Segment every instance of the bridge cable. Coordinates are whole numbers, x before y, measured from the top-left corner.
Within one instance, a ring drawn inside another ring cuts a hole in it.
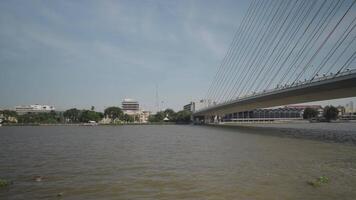
[[[246,57],[243,58],[245,59],[240,59],[238,63],[235,65],[240,65],[241,60],[242,62],[241,67],[239,67],[243,69],[241,73],[237,74],[235,74],[235,78],[234,79],[235,81],[233,87],[234,89],[236,86],[236,84],[240,83],[244,78],[244,76],[246,76],[245,70],[246,72],[247,67],[243,67],[246,59]],[[291,1],[289,1],[282,10],[284,11],[281,14],[279,11],[282,7],[281,8],[282,4],[280,4],[280,5],[275,13],[281,15],[278,18],[282,17],[287,10],[288,6],[289,8],[290,2]],[[274,15],[274,19],[275,17],[277,15]],[[277,31],[278,32],[276,28],[275,31]],[[233,92],[232,90],[230,93]],[[249,51],[250,53],[250,50]],[[239,76],[236,76],[237,75]]]
[[[290,52],[288,56],[285,60],[282,65],[284,65],[290,57],[291,56],[293,52],[300,43],[302,39],[305,34],[311,27],[312,24],[319,14],[321,10],[326,2],[325,0],[324,3],[320,6],[318,10],[312,18],[308,25],[305,29],[302,35],[300,35],[300,36],[296,43]],[[293,60],[289,67],[287,68],[285,72],[281,77],[277,85],[276,84],[277,88],[282,85],[283,81],[287,78],[288,74],[290,73],[292,69],[292,68],[296,65],[292,64],[297,62],[297,59],[293,59]],[[311,44],[307,42],[309,40],[307,39],[303,45],[302,46],[302,47],[297,54],[297,55],[302,55],[300,54],[299,54],[305,45],[306,44]],[[340,1],[337,2],[337,3],[330,12],[328,16],[334,11]],[[328,13],[326,11],[321,19],[325,18],[325,19],[329,18],[324,16]],[[330,4],[330,7],[326,10],[328,11],[332,4]],[[339,9],[342,4],[340,4],[338,8]],[[318,30],[316,28],[316,26],[314,30]],[[298,56],[297,57],[294,58],[298,58]],[[314,32],[313,30],[312,32]]]
[[[277,42],[274,46],[270,55],[269,57],[268,55],[268,60],[270,59],[275,52],[280,43],[281,39],[280,38],[284,38],[287,29],[286,29],[282,32],[281,31],[284,26],[291,15],[294,8],[294,5],[299,1],[295,1],[293,5],[292,5],[290,9],[287,9],[283,10],[283,16],[286,11],[288,13],[282,22],[277,30],[279,30],[276,32],[281,34],[277,34],[273,41],[276,41],[279,35],[279,41],[278,39]],[[236,91],[235,89],[234,96],[240,97],[242,95],[240,90],[241,86],[240,85]],[[245,74],[243,78],[240,82],[242,82],[244,81],[247,74]]]
[[[297,78],[293,81],[292,85],[297,81],[309,66],[312,60],[313,60],[323,47],[330,37],[334,32],[336,29],[340,24],[342,20],[343,20],[350,10],[355,3],[356,1],[353,1],[349,8],[347,10],[343,15],[338,21],[336,25],[334,26],[332,30],[323,41],[322,43],[317,50],[309,60],[305,66],[304,67],[300,74],[298,74]]]
[[[298,35],[299,34],[297,34],[304,24],[304,23],[313,9],[317,2],[318,1],[312,1],[312,5],[310,6],[309,7],[306,11],[307,14],[300,13],[304,16],[301,20],[296,31],[294,33],[293,38]],[[282,63],[281,66],[284,66],[287,60],[288,60],[295,48],[298,44],[303,36],[310,26],[310,25],[314,19],[313,17],[312,19],[304,30],[303,32],[296,41],[292,49],[291,49],[286,57]],[[261,69],[258,73],[257,78],[255,78],[253,83],[248,89],[248,91],[259,92],[256,90],[256,86],[258,85],[257,79],[258,81],[260,76],[261,75],[265,68],[263,67],[261,67]],[[281,71],[280,70],[276,70],[279,71]],[[325,0],[324,3],[326,2]],[[285,52],[287,52],[286,50]],[[281,67],[279,68],[281,69]],[[319,10],[320,12],[320,9]]]
[[[306,1],[304,1],[300,8],[304,8],[302,10],[298,8],[295,10],[295,14],[292,18],[289,25],[293,24],[293,28],[286,27],[286,29],[290,32],[285,34],[288,34],[287,41],[284,41],[281,46],[284,46],[278,50],[279,54],[274,59],[271,64],[273,66],[278,66],[283,56],[287,53],[286,49],[295,37],[302,25],[302,21],[303,23],[307,15],[303,14],[307,7],[309,12],[313,6],[306,4],[305,5]],[[245,85],[241,90],[241,94],[243,94],[246,89],[246,94],[253,92],[251,89],[254,85],[255,83],[258,79],[261,72],[262,70],[263,72],[263,67],[260,67],[260,69],[257,75],[258,76],[253,77],[253,83],[249,86]],[[255,75],[258,69],[257,67],[254,67],[255,69],[253,73]],[[276,71],[279,72],[283,66],[282,64],[281,67]],[[295,18],[296,23],[293,23],[292,23]],[[257,66],[261,65],[259,61]],[[284,38],[279,39],[282,41]],[[301,15],[302,16],[303,16],[301,21]],[[314,6],[315,4],[315,0],[314,2]],[[296,22],[300,21],[299,23]]]
[[[215,75],[207,92],[205,99],[209,99],[208,98],[210,95],[212,89],[214,85],[214,82],[218,79],[219,79],[221,73],[222,67],[224,64],[228,56],[230,55],[232,48],[234,45],[236,41],[237,37],[237,35],[241,33],[242,30],[245,25],[245,23],[244,25],[246,19],[251,13],[251,11],[255,1],[252,1],[252,2],[249,6],[247,13],[244,17],[241,24],[236,30],[233,38],[231,43],[230,44],[229,48],[222,61]]]
[[[314,81],[313,80],[317,75],[320,71],[321,70],[326,66],[326,64],[338,49],[341,45],[342,44],[344,43],[346,39],[354,29],[356,26],[356,24],[355,23],[352,27],[350,26],[355,22],[356,18],[354,18],[347,28],[343,33],[341,36],[337,41],[333,47],[332,47],[328,53],[324,58],[317,68],[316,68],[312,74],[313,76],[310,81]],[[351,29],[349,31],[347,30],[351,27]]]
[[[254,5],[252,7],[251,16],[247,17],[247,20],[242,22],[244,23],[242,26],[241,30],[241,34],[237,35],[238,39],[237,37],[238,41],[234,44],[232,44],[233,51],[235,51],[236,47],[236,45],[240,43],[239,41],[241,41],[246,35],[248,31],[253,23],[250,23],[252,17],[253,22],[255,18],[254,15],[257,10],[260,9],[261,4],[260,2],[258,6]],[[225,78],[224,77],[226,73],[227,70],[224,70],[222,75],[220,75],[218,79],[215,83],[213,81],[213,88],[211,93],[209,96],[209,100],[210,98],[212,99],[215,95],[216,91],[219,87],[221,80]],[[249,25],[245,31],[244,29],[245,24]],[[222,67],[225,67],[226,62],[225,61]],[[230,58],[232,55],[231,53],[231,55]],[[227,59],[228,60],[231,58]]]
[[[269,30],[268,27],[270,26],[267,26],[271,23],[272,21],[271,19],[268,24],[268,25],[265,22],[265,25],[261,27],[261,29],[259,33],[257,33],[258,36],[261,35],[263,36],[257,44],[257,45],[253,51],[256,51],[260,45],[263,38],[264,39],[270,34],[261,34],[262,31],[265,31],[264,26],[266,25],[267,30]],[[231,85],[232,81],[229,82],[231,83],[225,86],[227,87],[224,87],[222,92],[220,96],[220,98],[224,99],[224,98],[231,87]],[[270,12],[266,18],[264,19],[269,19],[271,14],[274,12]],[[238,62],[233,65],[238,66],[239,66],[239,63],[241,62]],[[254,42],[251,46],[253,47],[255,43]],[[274,19],[275,16],[274,15],[272,19]],[[233,80],[236,80],[235,77]],[[254,41],[258,41],[256,40],[258,39],[254,40]],[[244,60],[247,58],[245,57],[243,58],[245,58]],[[243,59],[238,60],[240,61]],[[233,74],[236,74],[236,70],[235,73]],[[241,67],[238,68],[241,69]],[[246,66],[245,69],[247,68]]]
[[[291,76],[294,76],[298,67],[296,67],[298,61],[303,62],[301,61],[305,60],[307,55],[308,55],[312,48],[316,43],[330,22],[333,17],[337,12],[338,9],[340,9],[340,8],[342,4],[340,4],[338,8],[335,10],[335,9],[338,4],[334,5],[334,6],[330,12],[328,12],[332,5],[331,3],[323,15],[317,23],[314,29],[304,42],[304,43],[297,54],[294,58],[289,68],[291,69],[294,68],[293,72],[292,72]],[[299,58],[304,54],[302,59]],[[267,87],[263,90],[267,90],[268,88]],[[309,46],[311,47],[307,49],[308,45]],[[287,70],[288,73],[291,70]],[[325,22],[327,25],[324,26]],[[306,51],[305,55],[304,53]],[[293,77],[289,78],[290,79]],[[287,83],[289,82],[288,80]]]

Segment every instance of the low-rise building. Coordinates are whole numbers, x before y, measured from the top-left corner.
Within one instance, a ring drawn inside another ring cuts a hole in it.
[[[301,113],[303,116],[304,111],[306,108],[310,108],[315,110],[318,111],[318,117],[322,117],[323,115],[323,111],[324,111],[322,106],[320,105],[289,105],[284,107],[289,108],[293,108],[302,110],[302,113]]]
[[[55,107],[54,106],[44,105],[34,104],[36,105],[23,105],[17,106],[16,105],[15,110],[18,115],[22,115],[28,113],[39,113],[55,111]]]
[[[343,116],[345,114],[346,110],[344,106],[342,106],[338,105],[340,106],[336,107],[338,109],[339,113],[338,114],[339,116]]]
[[[152,113],[149,111],[142,110],[140,113],[140,123],[147,123],[150,115]]]
[[[264,109],[255,109],[251,111],[232,113],[228,115],[225,115],[224,120],[227,121],[232,121],[242,119],[302,119],[303,115],[303,109],[299,108],[288,108],[284,107],[284,108]]]

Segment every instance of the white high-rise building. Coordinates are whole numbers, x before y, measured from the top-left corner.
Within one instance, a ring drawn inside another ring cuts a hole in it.
[[[132,99],[124,99],[122,102],[122,109],[125,114],[132,115],[139,114],[139,105],[138,101],[136,101]]]
[[[139,102],[135,100],[131,99],[124,99],[122,102],[122,111],[126,114],[133,116],[135,116],[135,121],[141,123],[146,123],[148,122],[148,118],[151,112],[140,109]],[[137,119],[136,117],[137,115]]]

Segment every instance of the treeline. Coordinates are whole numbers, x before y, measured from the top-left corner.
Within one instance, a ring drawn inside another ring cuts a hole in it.
[[[18,123],[27,124],[32,124],[39,123],[48,124],[61,123],[59,122],[63,121],[63,116],[62,118],[61,113],[53,111],[51,111],[47,113],[27,113],[22,115],[18,115],[17,118]]]
[[[15,123],[17,120],[18,115],[17,114],[15,111],[9,110],[0,110],[0,114],[2,117],[2,123]]]
[[[66,118],[67,122],[74,123],[79,123],[83,122],[94,121],[98,122],[104,118],[104,117],[108,118],[112,120],[112,122],[134,122],[136,117],[137,120],[139,116],[132,116],[123,113],[123,112],[120,107],[111,106],[113,107],[109,107],[104,110],[104,113],[94,111],[94,109],[90,110],[79,110],[75,108],[70,109],[65,111],[62,115]]]
[[[336,107],[329,105],[331,106],[325,106],[322,112],[322,120],[323,119],[327,120],[325,121],[336,120],[338,117],[339,111]],[[303,113],[303,118],[306,119],[321,118],[319,115],[320,114],[318,110],[311,108],[306,108]]]
[[[56,112],[56,111],[36,113],[32,112],[27,113],[22,115],[18,115],[15,111],[6,110],[0,111],[0,112],[4,117],[5,120],[2,122],[9,123],[34,124],[45,124],[68,123],[88,123],[89,121],[93,121],[98,122],[105,118],[106,122],[104,123],[115,123],[115,124],[139,122],[140,120],[140,115],[130,115],[126,114],[122,111],[120,107],[116,107],[114,106],[106,108],[103,112],[98,112],[94,110],[94,106],[92,106],[90,110],[73,108],[67,110],[63,112]],[[166,109],[166,110],[158,112],[154,115],[150,115],[147,121],[153,123],[160,122],[187,123],[191,122],[191,112],[182,110],[183,111],[176,112],[171,109]],[[6,120],[11,118],[9,117],[15,118],[17,122]]]
[[[166,121],[164,119],[166,118],[168,122],[183,123],[190,123],[191,119],[191,114],[193,114],[189,111],[184,110],[176,112],[174,110],[170,109],[166,109],[166,110],[158,112],[154,115],[151,115],[149,118],[149,122],[162,122]]]

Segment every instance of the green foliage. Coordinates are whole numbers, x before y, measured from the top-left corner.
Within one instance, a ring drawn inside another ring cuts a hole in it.
[[[308,184],[314,187],[320,187],[320,186],[329,182],[329,178],[326,177],[326,176],[322,176],[314,180],[308,181],[307,182]]]
[[[339,112],[337,108],[333,106],[329,105],[331,106],[326,106],[324,109],[323,115],[325,119],[329,121],[331,120],[335,120],[337,117]]]
[[[80,122],[85,122],[94,121],[98,122],[99,121],[105,116],[102,115],[104,114],[100,112],[96,112],[91,110],[82,110],[79,119]]]
[[[181,123],[190,123],[191,113],[192,112],[183,110],[176,113],[171,109],[165,109],[167,110],[158,112],[154,115],[149,116],[149,117],[148,121],[153,123],[162,122],[165,117],[168,116],[170,122]]]
[[[159,111],[161,112],[158,112],[154,115],[150,115],[148,119],[149,122],[163,122],[163,118],[164,119],[166,115],[163,111]]]
[[[75,108],[71,108],[73,109],[66,110],[63,114],[63,116],[68,119],[69,119],[69,121],[74,123],[79,122],[80,112],[81,111]]]
[[[17,117],[17,113],[15,111],[7,110],[2,110],[1,109],[0,114],[3,114],[5,118],[10,117]]]
[[[15,111],[7,110],[2,110],[1,109],[0,114],[2,114],[4,118],[3,121],[5,123],[9,123],[14,122],[8,118],[17,118],[18,115],[17,114]]]
[[[129,114],[124,114],[122,118],[122,121],[127,122],[134,122],[135,121],[134,116],[128,115]]]
[[[176,113],[176,117],[175,122],[178,123],[189,123],[191,121],[191,117],[192,113],[189,111],[183,110],[181,111],[180,111]]]
[[[0,179],[0,188],[9,186],[10,184],[10,182],[6,180],[2,179]]]
[[[116,107],[112,106],[114,107],[109,107],[105,109],[104,114],[105,116],[109,117],[109,118],[114,120],[117,119],[122,119],[123,117],[123,111],[118,107]]]
[[[89,121],[94,121],[98,122],[99,121],[104,117],[103,113],[94,111],[92,110],[79,110],[75,108],[71,108],[73,109],[66,110],[63,114],[63,116],[71,122],[74,123],[82,122],[86,123]]]
[[[303,113],[303,117],[304,119],[308,119],[317,117],[319,113],[316,109],[310,108],[306,108]]]
[[[23,115],[19,115],[18,118],[18,122],[21,123],[29,124],[32,123],[38,123],[51,124],[60,122],[60,116],[54,111],[52,111],[48,113],[28,113]]]
[[[176,119],[176,114],[174,110],[172,109],[168,109],[170,108],[166,109],[167,110],[163,111],[164,115],[163,119],[167,116],[170,120],[171,121],[175,121]]]

